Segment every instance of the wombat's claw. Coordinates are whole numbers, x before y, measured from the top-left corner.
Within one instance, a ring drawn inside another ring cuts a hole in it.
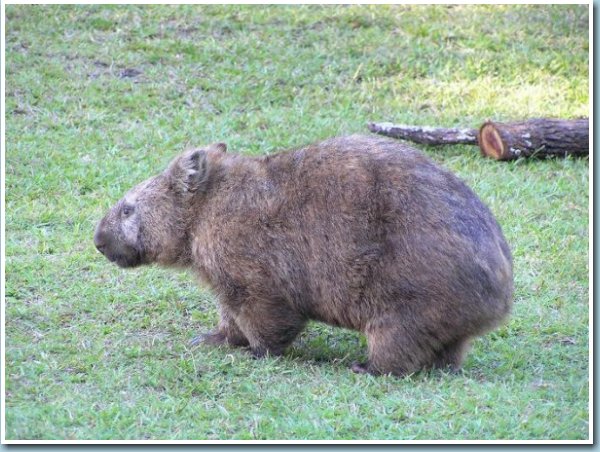
[[[367,364],[365,363],[353,362],[350,368],[354,372],[360,374],[364,374],[369,373],[368,369],[367,368]]]
[[[190,340],[190,346],[194,346],[202,344],[223,345],[227,343],[227,339],[225,335],[219,332],[210,332],[208,333],[204,333],[197,336]]]
[[[203,334],[196,336],[190,340],[189,341],[189,346],[194,347],[199,345],[203,342],[204,342],[206,334]]]

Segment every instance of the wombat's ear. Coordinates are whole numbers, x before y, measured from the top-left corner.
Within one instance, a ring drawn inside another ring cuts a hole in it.
[[[214,143],[208,146],[208,150],[216,151],[224,153],[227,151],[227,147],[226,143],[218,142],[220,143]]]
[[[172,170],[170,175],[175,188],[182,193],[191,192],[202,191],[205,187],[208,176],[208,165],[205,151],[200,149],[195,149],[188,152],[182,156]]]

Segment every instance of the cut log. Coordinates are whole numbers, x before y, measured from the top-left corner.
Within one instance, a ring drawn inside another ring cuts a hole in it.
[[[416,143],[432,145],[466,144],[478,145],[477,136],[478,132],[477,129],[463,128],[443,128],[423,126],[417,126],[387,123],[369,123],[367,128],[372,132],[387,136],[411,141]]]
[[[482,155],[499,160],[512,160],[522,157],[536,157],[559,156],[563,157],[567,155],[582,156],[589,154],[589,120],[586,118],[573,120],[549,119],[534,119],[521,122],[505,123],[500,123],[488,121],[479,129],[478,140]]]

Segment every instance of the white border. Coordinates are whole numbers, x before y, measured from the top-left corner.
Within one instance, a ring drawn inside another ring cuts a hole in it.
[[[588,342],[589,358],[588,362],[589,370],[589,379],[588,383],[589,387],[588,397],[589,423],[589,438],[593,445],[593,430],[594,422],[593,403],[594,399],[593,395],[594,361],[593,348],[594,328],[593,277],[593,250],[594,220],[593,215],[594,159],[594,142],[593,137],[594,133],[593,102],[593,85],[594,81],[593,62],[594,53],[593,26],[593,3],[589,4],[589,93],[588,97],[589,135],[589,144],[590,148],[589,153],[589,184],[588,231],[589,243],[588,260],[589,264],[588,268],[589,274],[588,278],[589,284],[589,333]]]
[[[468,445],[472,444],[487,445],[517,444],[530,445],[536,444],[559,445],[593,444],[592,440],[470,440],[355,440],[96,440],[18,440],[9,440],[4,442],[6,444],[57,444],[113,444],[130,445],[141,444],[145,445],[156,444],[188,444],[243,445],[259,444],[266,445],[271,444],[290,445],[299,444],[316,445],[320,444],[327,445],[340,445],[344,444],[351,445],[384,445],[397,444],[408,445],[412,444],[431,445],[446,445],[463,444]]]
[[[1,440],[4,444],[5,440],[6,425],[5,406],[5,339],[6,322],[5,309],[5,257],[5,192],[6,188],[5,179],[6,175],[5,160],[5,138],[6,134],[5,121],[5,83],[6,77],[5,54],[5,39],[6,35],[5,18],[5,3],[3,2],[1,6],[1,25],[2,29],[1,44],[1,64],[2,68],[1,89],[1,108],[0,129],[2,132],[2,138],[0,148],[1,184],[0,194],[1,202],[1,215],[0,248],[2,252],[0,271],[1,280],[0,285],[2,327],[1,348],[2,357],[1,366],[2,389],[1,396]]]
[[[593,7],[591,1],[571,0],[554,0],[550,2],[546,0],[529,0],[526,2],[513,0],[511,1],[493,1],[487,0],[480,1],[458,0],[454,1],[440,0],[430,0],[425,2],[417,0],[396,1],[382,0],[369,0],[365,1],[355,0],[327,0],[323,1],[313,0],[303,0],[299,2],[295,2],[288,0],[276,0],[267,2],[258,0],[243,0],[235,2],[229,1],[180,0],[170,3],[162,1],[144,0],[130,0],[125,2],[116,0],[100,0],[91,2],[78,0],[48,0],[44,1],[24,0],[11,0],[3,2],[3,4],[86,4],[103,5],[110,4],[114,5],[127,4],[157,5],[164,4],[174,5],[191,4],[283,4],[291,5],[310,4],[316,4],[320,5],[327,4],[408,4],[422,5],[445,4],[493,4],[512,5],[533,4],[547,5],[548,4],[587,4]]]
[[[5,204],[6,178],[5,155],[6,150],[5,133],[2,133],[0,157],[2,171],[0,196],[1,204],[1,218],[0,247],[2,254],[0,261],[0,293],[2,301],[1,308],[2,325],[1,346],[2,359],[1,366],[2,389],[1,396],[1,443],[9,445],[14,444],[34,445],[41,444],[114,444],[128,445],[143,444],[195,444],[236,445],[259,444],[416,444],[549,444],[557,445],[566,444],[593,444],[593,339],[594,335],[593,320],[593,164],[594,156],[593,133],[593,2],[554,0],[554,4],[589,4],[589,98],[590,143],[589,162],[590,173],[589,196],[589,381],[589,439],[585,440],[410,440],[406,441],[398,440],[226,440],[12,440],[6,440],[5,393],[5,332],[6,328],[5,305]],[[43,2],[12,0],[2,2],[1,9],[1,64],[3,72],[1,83],[1,107],[0,130],[5,131],[5,84],[6,76],[5,53],[6,27],[5,4],[89,4],[89,2],[68,0],[64,1],[51,0]],[[366,3],[355,0],[345,1],[322,1],[310,0],[301,2],[307,4],[355,4]],[[232,2],[211,2],[187,0],[179,0],[176,4],[228,4]],[[165,3],[145,0],[129,0],[127,4],[161,4]],[[426,4],[475,3],[471,1],[457,1],[453,2],[434,0]],[[97,4],[124,4],[119,1],[101,0],[92,3]],[[398,3],[383,0],[370,0],[369,4],[381,4]],[[547,0],[529,0],[527,4],[547,4]],[[419,1],[411,0],[400,3],[409,4],[423,4]],[[293,4],[288,1],[272,1],[273,4]],[[523,4],[517,1],[509,1],[502,4]],[[242,3],[265,4],[255,0]],[[495,4],[499,2],[482,1],[476,3]]]

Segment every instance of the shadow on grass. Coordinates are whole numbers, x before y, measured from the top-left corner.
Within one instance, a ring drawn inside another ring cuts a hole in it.
[[[223,346],[215,348],[207,344],[199,344],[200,349],[206,349],[219,350],[243,367],[293,367],[297,366],[306,368],[315,367],[335,372],[345,371],[351,372],[350,368],[353,362],[364,362],[367,358],[366,338],[359,332],[331,327],[327,325],[314,323],[310,325],[285,352],[283,356],[269,356],[259,359],[253,357],[248,347],[235,347]],[[499,362],[498,350],[490,350],[487,355],[482,356],[481,343],[467,355],[463,368],[456,371],[449,369],[428,369],[406,376],[402,380],[435,382],[436,381],[445,382],[460,379],[476,381],[480,383],[498,381],[514,378],[515,369],[506,363]],[[489,340],[482,339],[489,345]],[[225,365],[229,371],[231,366]]]

